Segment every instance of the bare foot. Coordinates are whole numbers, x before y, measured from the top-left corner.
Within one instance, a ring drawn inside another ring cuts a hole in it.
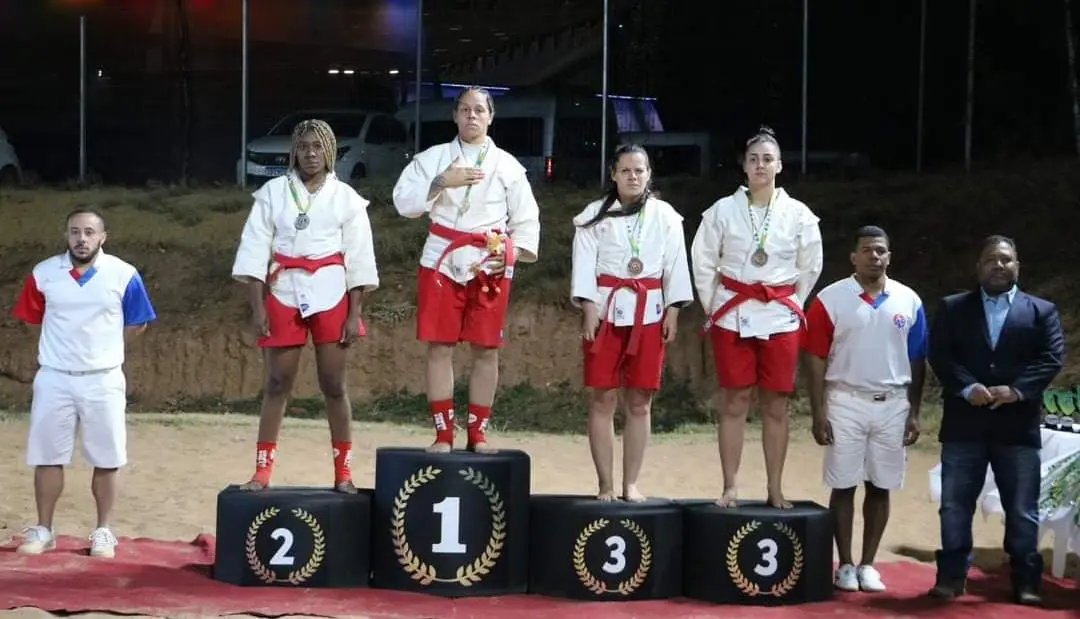
[[[774,508],[785,510],[793,509],[793,504],[785,499],[781,491],[777,490],[776,492],[770,491],[768,494],[768,498],[767,500],[768,504]]]
[[[597,500],[605,502],[611,502],[616,500],[616,494],[613,488],[606,488],[605,489],[601,489],[597,496]]]
[[[497,449],[491,447],[485,442],[479,442],[468,446],[467,449],[475,453],[486,454],[492,454],[497,452]]]
[[[623,497],[625,501],[633,503],[640,503],[646,501],[648,498],[637,489],[636,484],[629,484],[624,489]]]
[[[732,508],[737,507],[737,488],[730,488],[724,490],[721,498],[716,501],[716,505],[722,508]]]
[[[426,451],[430,453],[449,453],[452,451],[452,447],[450,444],[443,442],[436,442],[426,448]]]
[[[346,480],[335,485],[334,490],[341,493],[348,494],[357,494],[358,490],[355,486],[352,480]]]
[[[242,491],[254,491],[261,490],[266,488],[268,484],[265,485],[256,479],[253,479],[239,486],[238,489]]]

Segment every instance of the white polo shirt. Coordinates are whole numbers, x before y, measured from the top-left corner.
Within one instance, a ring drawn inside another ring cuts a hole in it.
[[[137,269],[125,261],[100,251],[91,269],[80,275],[75,269],[67,252],[49,258],[37,264],[26,281],[13,312],[14,317],[26,323],[42,326],[39,342],[38,362],[41,366],[67,372],[99,371],[121,366],[125,360],[124,327],[146,324],[155,320],[156,315]]]
[[[852,276],[826,286],[812,302],[807,313],[807,334],[803,347],[808,353],[827,360],[826,383],[861,391],[884,391],[908,386],[912,380],[911,363],[925,358],[927,353],[928,325],[921,299],[913,290],[897,281],[888,278],[883,292],[875,299],[870,298]]]

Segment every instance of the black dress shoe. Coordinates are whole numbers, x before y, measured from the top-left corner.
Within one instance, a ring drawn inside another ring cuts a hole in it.
[[[932,589],[927,593],[930,597],[941,600],[950,601],[964,594],[965,590],[965,580],[956,580],[954,581],[938,581]]]
[[[1042,601],[1041,596],[1037,593],[1035,589],[1031,587],[1023,587],[1015,592],[1014,597],[1016,603],[1020,605],[1029,606],[1042,606]]]

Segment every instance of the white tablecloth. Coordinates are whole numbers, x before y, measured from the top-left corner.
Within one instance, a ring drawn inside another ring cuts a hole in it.
[[[1076,525],[1078,505],[1070,505],[1052,512],[1042,514],[1040,520],[1040,538],[1047,532],[1054,531],[1055,541],[1052,571],[1057,578],[1063,575],[1066,555],[1070,548],[1075,552],[1080,553],[1080,527]],[[1043,476],[1056,464],[1080,452],[1080,433],[1054,431],[1043,428],[1041,432],[1043,446],[1040,452]],[[1004,516],[1001,500],[992,472],[988,466],[985,484],[978,500],[984,516],[988,517],[992,514]],[[939,503],[941,494],[941,466],[939,462],[929,473],[930,494],[933,501]]]

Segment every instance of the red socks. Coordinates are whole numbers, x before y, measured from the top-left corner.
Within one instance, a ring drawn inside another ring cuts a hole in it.
[[[489,420],[491,416],[491,408],[474,404],[469,404],[469,410],[467,431],[468,433],[468,445],[470,448],[479,443],[486,443],[485,431]]]
[[[436,436],[435,443],[444,443],[452,447],[454,440],[454,405],[453,400],[441,400],[428,403],[436,431]]]
[[[332,441],[335,486],[347,482],[352,481],[351,472],[351,461],[352,445],[351,441]]]
[[[276,442],[257,442],[256,470],[254,475],[252,481],[259,483],[264,488],[269,486],[272,474],[274,462],[276,458]]]

